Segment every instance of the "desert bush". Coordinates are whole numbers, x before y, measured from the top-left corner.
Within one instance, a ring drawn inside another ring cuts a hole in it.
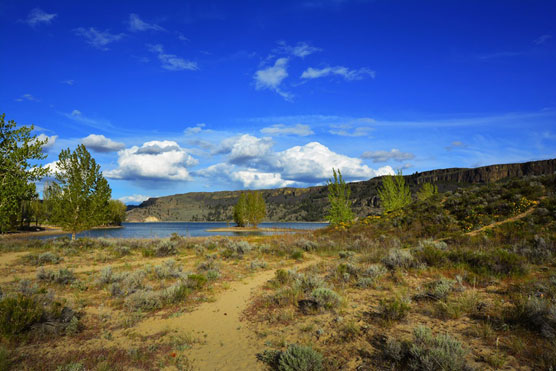
[[[547,339],[556,339],[556,303],[552,300],[546,299],[543,297],[531,297],[529,298],[520,298],[515,302],[515,306],[507,315],[507,319],[511,322],[516,323],[537,332]]]
[[[39,292],[39,288],[35,283],[34,285],[31,281],[23,279],[25,280],[20,281],[19,284],[18,292],[25,296],[31,296]],[[0,298],[2,297],[1,292],[0,290]]]
[[[72,282],[76,279],[72,271],[66,268],[62,268],[56,271],[54,270],[46,270],[41,267],[37,273],[37,279],[43,281],[47,281],[56,283],[61,284],[68,284]]]
[[[409,250],[405,250],[397,248],[389,249],[388,255],[383,258],[382,262],[387,268],[391,270],[395,270],[400,268],[403,269],[407,269],[415,265],[415,261],[413,256]]]
[[[128,274],[124,273],[118,274],[119,273],[114,273],[111,266],[107,266],[100,271],[99,276],[95,281],[98,286],[104,286],[104,285],[122,281]]]
[[[45,253],[37,254],[31,254],[27,255],[23,258],[26,263],[39,266],[47,264],[58,264],[62,259],[57,255],[53,253],[49,252],[43,252]]]
[[[131,273],[124,274],[124,276],[119,287],[121,288],[123,295],[128,295],[133,293],[139,290],[144,288],[144,279],[146,275],[145,271],[141,270],[138,270]]]
[[[217,258],[215,254],[211,255],[207,255],[205,261],[201,262],[197,267],[198,270],[203,271],[207,271],[214,270],[218,271],[219,269],[219,265],[217,261],[216,260]]]
[[[398,321],[404,319],[409,313],[411,309],[411,299],[408,297],[396,297],[392,299],[386,299],[380,300],[377,313],[379,317],[387,321]]]
[[[361,271],[361,276],[369,278],[375,280],[384,275],[388,272],[387,271],[383,265],[379,264],[372,264],[365,269]]]
[[[308,274],[301,275],[296,279],[295,284],[298,288],[306,294],[310,294],[317,288],[325,287],[326,285],[324,281],[320,276],[312,274]]]
[[[0,346],[0,370],[5,371],[6,371],[10,370],[11,366],[10,357],[10,351],[3,346]]]
[[[298,299],[302,297],[302,293],[299,288],[287,287],[282,287],[277,290],[270,298],[273,303],[281,307],[291,305],[297,303]]]
[[[126,256],[131,254],[131,248],[128,246],[118,245],[114,247],[113,250],[116,255],[116,256],[121,257]]]
[[[321,287],[312,291],[311,294],[312,299],[316,301],[319,307],[327,309],[332,309],[336,308],[340,306],[342,302],[342,298],[334,291],[327,288]]]
[[[128,309],[135,310],[150,310],[161,309],[163,302],[163,296],[160,291],[144,290],[139,290],[129,295],[125,300],[125,304]]]
[[[416,298],[423,298],[432,300],[436,301],[440,300],[444,300],[454,289],[456,282],[455,280],[444,278],[430,282],[425,285],[425,289],[423,293],[416,295]]]
[[[264,261],[262,261],[257,259],[250,262],[250,269],[252,270],[263,269],[267,267],[267,263]]]
[[[40,322],[43,316],[44,312],[43,308],[34,298],[21,295],[18,295],[14,297],[6,297],[0,300],[0,333],[7,336],[12,336],[20,334],[30,329],[33,324]]]
[[[181,266],[178,266],[175,260],[171,259],[165,261],[160,265],[154,266],[154,270],[156,277],[160,279],[173,278],[181,277],[183,274]]]
[[[257,359],[267,365],[271,370],[282,371],[321,371],[324,369],[323,364],[323,357],[321,354],[310,347],[295,344],[291,344],[285,351],[269,350],[265,350],[264,352],[257,354]]]
[[[383,346],[383,353],[385,357],[397,365],[397,368],[404,369],[435,371],[445,371],[449,370],[454,371],[465,371],[473,369],[467,363],[465,357],[468,352],[462,346],[460,342],[448,334],[441,334],[437,336],[433,336],[430,329],[423,326],[419,326],[413,330],[413,341],[409,341],[401,342],[390,338]]]
[[[301,250],[295,250],[290,254],[291,259],[300,260],[302,260],[304,255],[303,251]]]
[[[548,242],[542,237],[536,234],[531,241],[523,241],[515,245],[514,246],[513,251],[518,254],[526,257],[529,262],[536,264],[545,264],[549,262],[553,257],[555,252],[554,244],[550,241]]]
[[[306,238],[301,238],[296,242],[296,246],[304,251],[308,252],[316,250],[318,248],[318,244],[315,242],[310,240],[304,239]]]
[[[174,303],[182,301],[190,295],[191,289],[187,285],[182,282],[178,282],[165,289],[162,296],[166,302],[170,303]]]
[[[186,286],[191,289],[196,290],[200,289],[206,284],[207,280],[207,279],[204,275],[200,274],[189,274],[186,281]]]
[[[243,240],[242,241],[238,241],[230,240],[226,245],[223,254],[224,257],[243,258],[244,254],[248,253],[252,250],[252,246],[248,242]]]
[[[169,240],[161,240],[154,248],[154,252],[155,256],[161,257],[173,255],[177,254],[177,244],[175,241]]]
[[[352,251],[341,251],[337,254],[339,254],[340,259],[348,259],[353,256],[354,256],[355,253]]]

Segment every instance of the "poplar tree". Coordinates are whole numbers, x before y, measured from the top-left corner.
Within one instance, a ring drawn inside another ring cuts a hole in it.
[[[391,175],[383,177],[382,182],[382,187],[378,191],[382,206],[385,213],[398,210],[410,204],[412,200],[411,197],[411,192],[409,187],[406,183],[401,171],[400,171],[394,176]]]
[[[75,235],[80,232],[106,223],[108,218],[109,202],[111,195],[111,189],[100,171],[100,167],[89,153],[84,145],[80,145],[72,153],[69,148],[61,151],[57,165],[58,169],[55,174],[56,181],[50,185],[50,196],[54,206],[53,215],[53,222],[72,234],[72,240],[75,240]]]
[[[430,183],[424,183],[420,189],[417,194],[417,198],[421,201],[423,201],[431,197],[437,193],[438,193],[438,189],[437,186]]]
[[[333,226],[343,222],[350,222],[354,217],[351,207],[351,203],[350,199],[351,192],[349,188],[346,184],[339,169],[336,171],[333,167],[333,179],[329,179],[327,183],[328,187],[328,197],[330,204],[329,213],[328,211],[327,219]]]
[[[246,197],[244,193],[241,193],[237,202],[234,208],[234,215],[233,213],[234,221],[238,227],[244,227],[247,223],[247,201]]]
[[[47,156],[41,150],[48,140],[38,140],[36,136],[31,134],[34,127],[23,126],[16,128],[17,124],[13,120],[6,122],[4,113],[0,117],[0,232],[3,233],[14,228],[17,224],[18,218],[22,210],[23,202],[28,201],[36,197],[36,188],[33,182],[38,180],[47,174],[47,170],[36,164],[32,164],[28,160],[41,160]]]
[[[256,192],[250,192],[247,197],[247,208],[248,220],[251,225],[255,227],[261,222],[266,215],[266,206],[263,198],[260,192],[254,191]]]

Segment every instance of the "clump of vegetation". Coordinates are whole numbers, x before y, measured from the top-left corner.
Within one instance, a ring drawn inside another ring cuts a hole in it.
[[[254,191],[256,192],[241,193],[237,203],[234,208],[233,218],[238,227],[244,227],[249,224],[255,227],[259,224],[266,215],[266,207],[265,202],[260,192]]]
[[[415,260],[413,256],[409,250],[403,249],[394,248],[389,251],[387,256],[382,259],[382,263],[390,270],[402,269],[406,269],[410,268],[415,265]]]
[[[161,279],[182,277],[183,275],[181,266],[178,266],[175,260],[170,259],[165,261],[160,265],[154,266],[154,271],[157,278]]]
[[[257,359],[267,365],[271,370],[280,371],[320,371],[324,369],[323,364],[323,357],[321,354],[310,347],[295,344],[291,344],[285,351],[273,350],[265,350],[264,352],[257,354]]]
[[[311,296],[313,300],[315,300],[319,307],[326,309],[334,309],[340,306],[342,302],[342,297],[334,291],[330,289],[324,287],[320,287],[315,289],[311,292]]]
[[[441,334],[433,337],[430,329],[426,327],[420,326],[413,330],[413,341],[400,341],[393,339],[388,339],[383,345],[383,353],[386,358],[399,368],[404,369],[439,371],[449,370],[458,371],[465,371],[473,369],[467,363],[465,358],[468,352],[462,346],[460,342],[448,334]]]
[[[424,293],[415,296],[420,299],[424,298],[425,299],[435,300],[433,301],[443,300],[454,290],[456,282],[455,280],[448,279],[444,277],[440,279],[426,284]]]
[[[396,297],[392,299],[385,299],[381,300],[378,309],[378,316],[388,322],[393,321],[398,321],[406,318],[409,313],[411,309],[411,299],[408,297]]]
[[[14,297],[6,297],[0,300],[0,331],[3,335],[12,336],[20,334],[30,329],[32,325],[41,321],[44,311],[42,307],[34,298],[21,295],[18,295]]]
[[[58,264],[62,259],[62,258],[55,254],[50,252],[43,252],[45,253],[37,254],[30,254],[23,257],[24,261],[28,263],[29,264],[39,266],[47,264]]]
[[[46,281],[61,284],[67,284],[71,283],[76,280],[74,273],[70,270],[66,268],[62,268],[58,270],[46,270],[41,267],[37,273],[37,279],[42,281]]]
[[[337,172],[333,168],[333,180],[329,179],[327,183],[328,189],[328,198],[330,203],[330,207],[326,217],[331,225],[338,225],[342,223],[347,223],[352,221],[354,217],[351,207],[351,203],[350,199],[351,192],[350,188],[346,184],[339,169]]]
[[[244,255],[248,253],[252,250],[253,246],[247,241],[242,240],[240,241],[229,240],[225,246],[221,254],[225,258],[236,258],[241,259]]]
[[[552,300],[541,297],[530,297],[526,299],[521,297],[515,304],[515,306],[508,314],[508,320],[523,326],[537,332],[547,339],[556,339],[556,303]]]
[[[400,170],[396,176],[385,176],[382,180],[382,188],[379,188],[378,193],[381,201],[381,205],[385,213],[386,213],[401,209],[410,204],[412,200],[410,188],[406,184],[404,178]]]

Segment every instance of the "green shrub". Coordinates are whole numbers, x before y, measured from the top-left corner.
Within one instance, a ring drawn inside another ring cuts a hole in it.
[[[287,350],[283,351],[269,350],[265,350],[264,352],[257,354],[257,358],[269,366],[271,370],[282,371],[320,371],[324,369],[323,364],[323,356],[318,352],[307,346],[293,344],[288,346]]]
[[[454,289],[456,281],[450,279],[444,278],[431,282],[427,283],[425,286],[425,292],[418,296],[429,299],[434,300],[444,300]]]
[[[44,311],[41,305],[32,298],[21,295],[14,297],[6,297],[0,300],[0,331],[3,335],[10,336],[17,335],[29,330],[32,325],[41,321]]]
[[[62,268],[57,271],[47,270],[40,268],[37,273],[37,277],[39,280],[52,282],[60,284],[68,284],[72,282],[76,279],[72,271],[66,268]]]
[[[414,266],[415,262],[414,258],[410,251],[396,248],[389,250],[387,257],[386,255],[382,260],[382,262],[389,270],[395,270],[400,268],[403,269],[407,269]]]
[[[342,301],[341,297],[334,291],[327,288],[321,287],[312,291],[311,295],[312,299],[316,301],[319,306],[326,309],[331,309],[339,307]]]
[[[9,350],[2,346],[0,346],[0,371],[8,371],[11,367],[10,357],[10,353]]]
[[[537,332],[547,339],[556,339],[556,304],[551,300],[539,297],[531,297],[526,299],[520,298],[515,304],[515,306],[507,316],[509,320]]]
[[[397,297],[392,299],[381,300],[379,306],[378,311],[378,315],[382,318],[387,321],[398,321],[403,319],[407,316],[411,309],[411,299],[407,297]]]
[[[302,260],[304,255],[302,250],[296,250],[291,253],[291,259],[298,260]]]
[[[188,288],[195,290],[201,289],[206,283],[207,279],[204,275],[200,274],[190,274],[187,278],[186,284]]]
[[[394,339],[388,339],[383,346],[383,352],[384,356],[395,364],[397,369],[405,369],[435,371],[464,371],[471,370],[465,359],[468,352],[464,349],[459,341],[447,334],[441,334],[435,337],[432,334],[430,329],[423,326],[419,326],[413,330],[413,341],[400,342]]]
[[[175,260],[170,259],[165,261],[160,265],[154,267],[155,274],[159,279],[174,278],[180,277],[183,275],[182,268],[176,264]]]

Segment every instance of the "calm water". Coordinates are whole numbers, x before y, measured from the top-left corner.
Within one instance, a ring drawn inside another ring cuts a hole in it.
[[[113,229],[98,229],[86,231],[78,234],[77,237],[89,237],[94,238],[98,237],[117,238],[160,238],[169,237],[173,232],[186,237],[207,236],[234,236],[257,235],[266,235],[280,233],[284,232],[206,232],[207,229],[228,227],[225,222],[210,222],[205,223],[201,222],[197,223],[189,222],[158,222],[154,223],[123,223],[123,228]],[[290,228],[308,230],[312,230],[324,227],[329,223],[303,223],[303,222],[289,223],[285,222],[281,223],[277,222],[275,223],[260,223],[259,228]],[[60,234],[55,236],[41,236],[40,239],[44,239],[60,237]],[[230,226],[234,226],[233,222]],[[67,236],[72,236],[68,233]]]

